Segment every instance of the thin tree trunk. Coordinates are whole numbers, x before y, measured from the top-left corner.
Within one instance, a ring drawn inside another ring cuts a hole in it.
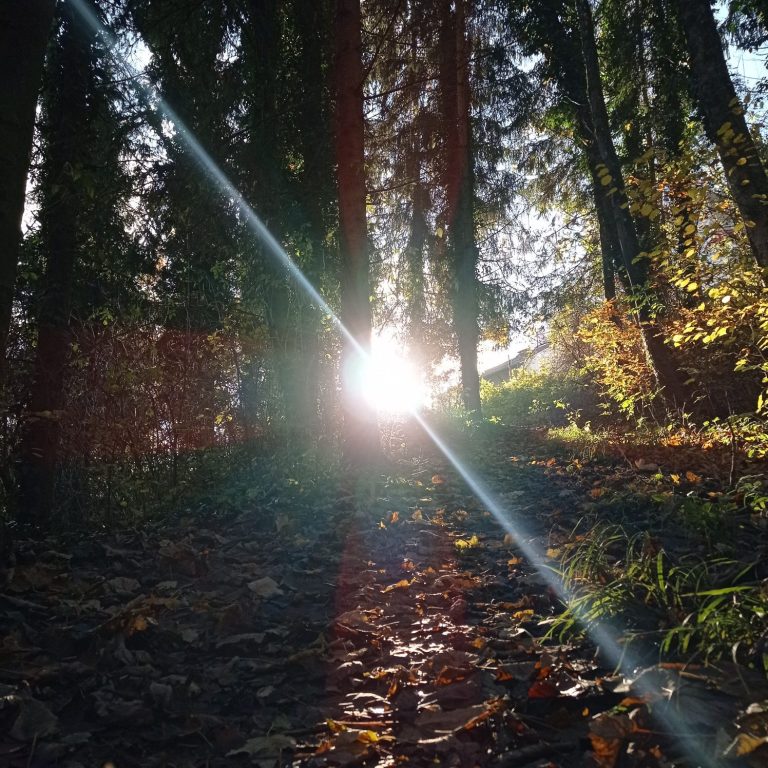
[[[344,455],[351,464],[360,466],[369,463],[377,453],[378,437],[374,415],[364,401],[360,383],[360,374],[371,345],[372,325],[370,300],[369,252],[366,213],[366,191],[364,145],[364,107],[363,96],[364,76],[362,62],[361,13],[359,0],[337,0],[335,20],[336,39],[334,69],[336,118],[335,145],[339,207],[341,267],[341,319],[353,340],[345,337],[343,341],[342,366],[344,417]]]
[[[87,158],[87,110],[92,68],[89,34],[72,14],[71,5],[62,5],[62,28],[58,52],[52,57],[51,72],[52,97],[47,118],[50,126],[45,197],[41,212],[43,240],[47,259],[38,319],[38,336],[33,380],[21,449],[22,461],[21,473],[22,513],[28,521],[44,523],[52,514],[60,438],[60,421],[64,404],[65,372],[69,354],[73,272],[77,249],[77,223],[79,208],[78,170]]]
[[[420,162],[414,162],[411,223],[409,237],[405,249],[406,271],[408,282],[408,295],[407,312],[409,336],[411,347],[411,358],[421,366],[424,359],[425,327],[426,320],[425,313],[426,306],[424,264],[424,251],[427,235],[426,211],[428,194],[420,179]],[[418,147],[411,150],[418,152]]]
[[[451,254],[455,282],[454,301],[454,323],[458,343],[461,378],[462,402],[467,411],[479,416],[481,412],[477,348],[479,338],[478,317],[478,284],[477,275],[478,251],[475,237],[474,210],[474,181],[471,139],[471,113],[465,0],[456,0],[455,13],[451,13],[451,3],[446,0],[443,5],[441,27],[441,81],[443,105],[443,117],[446,130],[446,192],[449,253]]]
[[[765,169],[746,123],[744,108],[736,94],[727,65],[710,0],[678,0],[679,15],[686,39],[692,76],[707,135],[717,148],[731,194],[746,224],[746,232],[754,259],[760,270],[763,282],[768,284],[768,182]]]
[[[46,46],[50,31],[54,8],[54,0],[0,0],[0,116],[0,245],[0,386],[5,378],[5,351],[10,324],[19,253],[26,184],[32,146],[34,122]]]

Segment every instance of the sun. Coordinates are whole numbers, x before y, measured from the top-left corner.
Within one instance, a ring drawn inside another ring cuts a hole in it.
[[[423,374],[403,356],[401,345],[394,338],[377,335],[373,340],[371,353],[363,368],[361,379],[363,396],[371,408],[380,412],[392,414],[402,414],[417,410],[426,403],[426,389]]]

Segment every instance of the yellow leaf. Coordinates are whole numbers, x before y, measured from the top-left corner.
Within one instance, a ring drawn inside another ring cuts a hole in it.
[[[388,593],[393,591],[396,589],[408,589],[413,582],[407,579],[402,579],[396,583],[391,585],[387,587],[383,590],[384,593]]]
[[[419,521],[423,520],[423,513],[421,509],[416,509],[413,513],[411,517],[411,519],[415,521]]]
[[[331,733],[336,734],[346,731],[347,727],[343,724],[331,719],[327,719],[326,723]]]
[[[513,567],[521,564],[523,560],[521,557],[513,557],[508,560],[508,566],[509,566]]]
[[[459,550],[463,550],[473,548],[479,546],[479,540],[477,536],[473,535],[469,540],[458,538],[454,543],[455,547]]]
[[[736,756],[742,756],[750,754],[760,747],[768,743],[768,739],[744,732],[737,735],[731,748],[727,752],[735,751]]]
[[[600,178],[600,181],[603,186],[607,186],[612,183],[613,180],[611,175],[606,173],[605,175]]]
[[[357,735],[356,740],[361,743],[366,744],[374,744],[379,742],[380,738],[378,734],[374,731],[370,730],[363,730]]]
[[[506,546],[512,546],[514,543],[514,537],[509,533],[508,533],[504,535],[503,544]]]
[[[681,479],[679,474],[675,474],[674,473],[669,476],[674,484],[679,484]]]
[[[548,548],[546,551],[546,556],[554,559],[560,557],[561,553],[561,549],[557,548]]]

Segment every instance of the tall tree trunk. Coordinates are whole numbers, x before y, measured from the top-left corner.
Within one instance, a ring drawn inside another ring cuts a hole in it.
[[[0,123],[0,252],[0,386],[3,382],[5,370],[5,351],[10,324],[21,236],[21,222],[24,208],[26,183],[31,153],[36,108],[46,46],[50,31],[55,2],[51,0],[0,0]]]
[[[475,235],[474,208],[474,180],[471,138],[471,112],[469,74],[469,55],[466,31],[466,0],[456,0],[454,13],[449,0],[444,0],[442,7],[441,32],[441,82],[444,122],[446,133],[446,196],[449,252],[451,256],[455,283],[454,298],[454,322],[459,352],[463,406],[478,417],[481,411],[477,349],[479,337],[478,318],[478,285],[477,274],[478,252]]]
[[[599,67],[591,9],[589,0],[576,0],[580,36],[585,69],[590,125],[584,127],[593,133],[585,139],[594,142],[601,167],[592,169],[593,173],[597,172],[605,196],[609,201],[621,256],[621,264],[629,282],[630,294],[640,326],[649,364],[667,400],[680,408],[690,396],[669,348],[665,345],[658,325],[648,305],[648,266],[646,260],[637,258],[641,251],[636,228],[629,210],[621,166],[611,134]]]
[[[758,266],[763,282],[768,284],[768,177],[746,122],[744,108],[736,94],[730,75],[712,9],[710,0],[677,0],[680,19],[685,35],[694,85],[708,138],[716,145],[732,196],[746,224],[746,232],[754,259]]]
[[[428,193],[420,178],[421,170],[418,158],[412,168],[413,183],[411,220],[409,236],[405,249],[406,271],[408,282],[408,298],[406,311],[408,326],[408,333],[411,350],[411,358],[420,368],[424,360],[425,328],[426,322],[425,311],[426,307],[424,261],[424,249],[426,244],[427,230],[426,212],[428,204]],[[418,148],[413,147],[412,151],[418,152]]]
[[[328,3],[318,0],[307,5],[301,2],[295,3],[296,25],[301,51],[302,73],[302,96],[300,103],[299,143],[304,169],[301,178],[300,197],[311,240],[309,257],[305,263],[305,273],[312,283],[317,285],[323,274],[329,255],[326,243],[329,229],[324,212],[329,200],[335,195],[329,117],[328,85],[325,70],[325,60],[329,35]],[[316,310],[305,300],[302,306],[299,330],[304,369],[300,376],[301,400],[305,407],[305,434],[317,437],[320,430],[319,408],[320,336]]]
[[[370,300],[369,251],[366,215],[366,190],[364,146],[364,106],[360,0],[337,0],[335,19],[335,52],[334,71],[336,122],[335,131],[335,148],[339,205],[341,268],[341,319],[354,342],[345,337],[343,341],[342,366],[344,413],[344,455],[352,465],[366,465],[377,453],[378,437],[374,415],[364,401],[360,383],[360,374],[371,345],[372,325]]]
[[[62,29],[57,52],[51,58],[51,96],[47,118],[49,129],[45,176],[46,186],[41,212],[42,234],[47,260],[39,309],[34,374],[21,449],[22,463],[21,472],[22,514],[28,521],[43,523],[50,517],[53,507],[60,438],[60,421],[64,404],[65,373],[70,347],[69,325],[72,300],[72,281],[77,249],[77,227],[80,189],[77,179],[88,153],[88,95],[92,82],[91,36],[73,15],[71,5],[61,5]]]
[[[592,179],[592,191],[598,223],[601,255],[601,266],[604,297],[608,302],[616,298],[616,266],[621,263],[621,254],[609,202],[606,197],[598,174],[590,162],[590,168]]]

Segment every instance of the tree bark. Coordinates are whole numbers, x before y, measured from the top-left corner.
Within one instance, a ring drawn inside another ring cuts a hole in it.
[[[91,38],[68,4],[61,6],[62,28],[58,51],[50,58],[51,93],[47,117],[49,128],[45,174],[46,184],[44,200],[41,211],[42,235],[47,261],[39,310],[34,374],[21,449],[22,464],[20,474],[23,518],[31,522],[44,523],[52,514],[60,443],[60,423],[64,401],[65,372],[69,353],[73,274],[78,245],[77,236],[80,191],[77,179],[88,155],[88,95],[92,82]]]
[[[366,189],[364,143],[364,105],[360,0],[337,0],[335,18],[335,50],[334,73],[336,122],[335,131],[341,264],[341,319],[350,336],[343,339],[342,368],[344,419],[344,454],[347,461],[354,466],[364,466],[372,461],[378,451],[378,436],[374,414],[364,401],[361,383],[361,374],[371,347],[372,323],[370,301],[369,249],[366,215]]]
[[[685,35],[694,87],[701,111],[707,136],[716,146],[730,191],[746,225],[746,232],[752,253],[764,283],[768,284],[768,177],[746,122],[744,108],[736,94],[727,65],[710,0],[677,0],[680,19]]]
[[[5,370],[5,351],[10,324],[19,253],[26,184],[31,152],[36,109],[46,46],[50,31],[54,8],[54,0],[0,0],[0,121],[0,204],[0,362],[0,385],[3,381]]]
[[[456,0],[453,14],[450,0],[445,0],[442,6],[441,33],[441,79],[443,118],[446,134],[446,175],[447,235],[455,283],[453,298],[454,321],[459,353],[463,405],[468,412],[480,416],[481,410],[477,349],[479,337],[478,316],[479,311],[477,270],[478,254],[475,233],[474,210],[474,180],[471,138],[471,92],[469,80],[469,55],[466,31],[466,0]]]

